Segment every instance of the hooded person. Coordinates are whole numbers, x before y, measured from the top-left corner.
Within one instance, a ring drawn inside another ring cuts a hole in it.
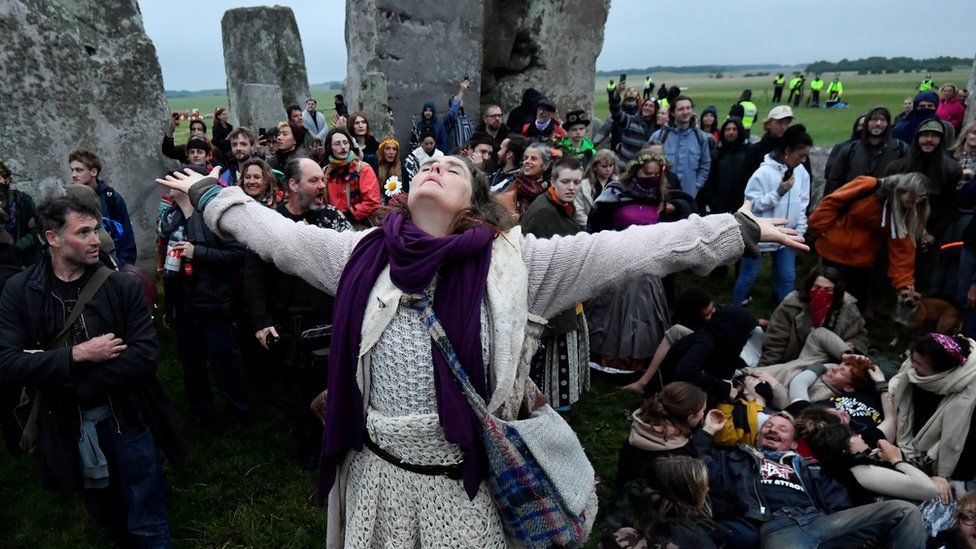
[[[424,128],[428,127],[433,130],[437,149],[441,151],[447,151],[449,146],[448,135],[445,127],[437,118],[437,113],[434,101],[428,101],[423,104],[420,119],[415,128],[414,133],[414,141],[412,140],[411,144],[414,148],[418,146],[420,137]]]
[[[937,106],[939,105],[939,96],[933,91],[925,91],[916,95],[913,104],[913,110],[905,117],[904,121],[893,128],[891,136],[906,143],[911,143],[920,124],[925,121],[932,118],[937,118],[936,113]]]
[[[683,381],[691,383],[702,389],[714,400],[724,400],[735,397],[738,392],[728,380],[732,378],[736,370],[747,367],[739,355],[758,324],[756,318],[746,309],[736,306],[727,306],[715,312],[710,320],[701,329],[677,341],[670,349],[662,362],[658,371],[663,385],[675,381]],[[647,396],[660,384],[648,383],[644,391]]]
[[[748,169],[750,158],[750,146],[746,141],[746,132],[740,118],[732,117],[725,121],[717,131],[719,137],[715,157],[705,186],[697,196],[700,211],[704,213],[706,206],[711,213],[730,213],[738,210],[744,200],[745,187],[751,175]]]
[[[917,128],[907,155],[889,164],[885,175],[903,174],[917,172],[926,176],[930,212],[920,244],[916,250],[915,275],[917,291],[924,292],[930,288],[939,254],[939,246],[945,234],[956,218],[958,207],[958,183],[962,181],[962,170],[958,163],[946,154],[945,128],[943,122],[936,117],[922,122]]]
[[[510,112],[506,122],[506,126],[513,131],[518,131],[526,124],[533,122],[536,116],[539,100],[543,98],[543,94],[534,88],[526,88],[523,93],[521,103]]]
[[[836,154],[832,153],[834,161],[828,165],[824,193],[828,194],[859,176],[880,177],[892,162],[907,155],[908,147],[904,142],[891,137],[892,123],[891,113],[886,107],[878,106],[866,113],[863,126],[856,138],[838,148]]]
[[[717,107],[710,105],[704,109],[699,117],[699,128],[714,139],[713,146],[716,145],[720,138],[719,129],[719,121]],[[706,123],[706,116],[711,115],[711,121]]]

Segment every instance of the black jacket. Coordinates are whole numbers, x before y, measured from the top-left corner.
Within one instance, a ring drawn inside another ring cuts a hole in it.
[[[719,449],[714,446],[711,435],[701,430],[691,439],[698,456],[707,466],[709,475],[709,493],[713,508],[713,516],[718,520],[734,517],[743,517],[761,522],[767,522],[777,510],[767,505],[761,489],[759,468],[762,455],[760,451],[750,446],[741,446],[732,450]],[[853,507],[850,495],[840,482],[826,474],[817,461],[797,456],[793,459],[793,464],[804,488],[818,510],[827,514]]]
[[[36,457],[42,483],[47,489],[69,491],[77,486],[80,479],[77,442],[80,435],[80,402],[108,401],[114,419],[122,430],[147,426],[152,430],[156,444],[175,465],[182,464],[187,447],[180,433],[176,413],[165,391],[156,377],[159,350],[152,318],[139,283],[134,277],[116,273],[109,278],[86,306],[82,316],[87,333],[91,337],[113,332],[129,347],[115,359],[100,363],[74,363],[71,358],[71,346],[32,353],[23,351],[46,349],[64,325],[63,311],[57,311],[52,298],[52,274],[50,258],[47,254],[41,260],[8,281],[0,298],[0,386],[19,385],[36,388],[40,399]],[[86,281],[97,269],[91,266],[82,277]]]
[[[256,254],[249,252],[246,256],[244,294],[251,323],[256,330],[276,325],[279,330],[291,326],[293,317],[301,317],[303,326],[307,327],[330,322],[332,318],[333,298],[310,284],[300,277],[284,273],[272,264],[264,261]],[[317,212],[310,212],[302,217],[293,216],[283,202],[276,207],[277,212],[294,221],[305,221],[312,225],[341,231],[353,230],[342,214],[330,206]]]
[[[695,332],[676,342],[665,356],[658,370],[662,387],[673,381],[683,381],[691,383],[702,389],[716,402],[728,399],[732,386],[725,380],[732,378],[735,370],[746,366],[738,356],[758,323],[753,315],[743,308],[734,306],[727,306],[715,312],[711,321]],[[650,397],[657,390],[658,384],[648,383],[646,391]]]
[[[240,311],[240,301],[239,282],[244,265],[245,248],[236,241],[221,239],[205,224],[202,213],[195,213],[187,220],[178,206],[174,203],[163,215],[160,221],[160,231],[166,239],[181,225],[185,225],[183,240],[192,243],[194,247],[192,259],[183,261],[184,265],[188,262],[192,265],[192,274],[187,275],[184,269],[179,273],[182,304],[191,309],[212,314],[233,314]]]
[[[719,141],[706,184],[697,196],[699,211],[704,212],[704,206],[709,207],[711,213],[733,213],[741,207],[744,201],[744,190],[753,171],[749,171],[751,154],[749,144],[745,142],[745,130],[739,118],[731,118],[721,125],[720,138],[727,124],[735,124],[739,131],[739,138],[731,144],[724,141]]]
[[[865,122],[863,130],[857,138],[842,145],[838,145],[838,151],[831,151],[832,162],[828,163],[824,195],[829,194],[859,176],[881,177],[889,164],[905,156],[909,147],[902,142],[890,137],[891,123],[890,112],[884,107],[876,107],[867,114],[867,121],[877,112],[887,117],[889,125],[877,146],[870,145],[869,123]]]

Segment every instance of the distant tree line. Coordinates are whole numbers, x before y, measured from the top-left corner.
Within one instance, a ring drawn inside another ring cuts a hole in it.
[[[885,57],[876,56],[855,60],[843,59],[837,62],[819,61],[809,64],[804,71],[810,73],[822,73],[848,71],[855,71],[861,74],[876,74],[923,71],[936,72],[945,72],[950,71],[957,66],[969,66],[973,60],[959,57],[942,56],[928,59],[917,59],[906,57]]]
[[[622,73],[628,74],[639,75],[653,74],[663,72],[684,74],[699,73],[716,73],[737,72],[747,70],[768,70],[766,71],[794,69],[799,67],[791,65],[699,65],[695,66],[656,66],[643,68],[621,69],[597,71],[596,75],[601,77],[612,76],[618,76]]]

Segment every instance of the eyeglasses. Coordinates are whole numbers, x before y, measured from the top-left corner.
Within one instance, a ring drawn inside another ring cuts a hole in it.
[[[957,518],[960,523],[966,526],[976,526],[976,514],[970,513],[960,513]]]

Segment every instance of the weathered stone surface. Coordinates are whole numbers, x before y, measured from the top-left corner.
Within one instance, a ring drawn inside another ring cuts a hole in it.
[[[41,180],[55,178],[66,183],[71,180],[66,155],[80,145],[92,149],[102,158],[102,177],[125,196],[135,229],[140,258],[147,260],[155,255],[152,229],[160,191],[153,182],[168,166],[160,151],[160,142],[168,117],[161,72],[154,46],[145,33],[137,0],[6,0],[0,3],[0,119],[3,129],[0,133],[0,157],[12,168],[16,187],[35,193]]]
[[[824,176],[825,169],[827,160],[832,147],[813,146],[810,152],[809,159],[811,167],[810,212],[816,206],[823,197],[824,190],[826,182]]]
[[[262,128],[272,128],[285,119],[285,115],[281,107],[281,88],[276,85],[247,83],[241,87],[238,102],[238,125],[250,128],[255,132]]]
[[[386,76],[379,72],[372,71],[364,73],[361,77],[357,103],[353,105],[356,110],[364,112],[371,125],[371,132],[377,140],[389,135],[395,135],[395,130],[390,123],[387,110],[389,97],[388,86]]]
[[[347,53],[346,99],[351,108],[359,105],[363,76],[368,72],[376,72],[386,76],[389,98],[388,103],[394,111],[397,137],[402,140],[407,139],[424,102],[434,100],[439,114],[446,112],[449,98],[466,75],[471,79],[471,95],[465,105],[468,117],[476,117],[478,109],[477,92],[481,86],[480,78],[484,7],[483,0],[458,0],[446,3],[436,0],[416,0],[408,3],[395,0],[362,0],[346,2],[346,19],[345,34]]]
[[[533,87],[555,101],[561,117],[571,110],[582,109],[591,112],[594,93],[592,76],[595,72],[595,61],[602,48],[604,28],[611,0],[485,0],[485,16],[484,55],[481,91],[481,105],[495,103],[509,109],[519,104],[524,88]]]
[[[293,103],[303,106],[309,92],[303,47],[294,14],[290,8],[278,6],[231,9],[225,12],[221,22],[227,88],[231,124],[240,125],[238,107],[243,86],[248,83],[275,85],[281,89],[280,117],[284,118],[283,106]]]

